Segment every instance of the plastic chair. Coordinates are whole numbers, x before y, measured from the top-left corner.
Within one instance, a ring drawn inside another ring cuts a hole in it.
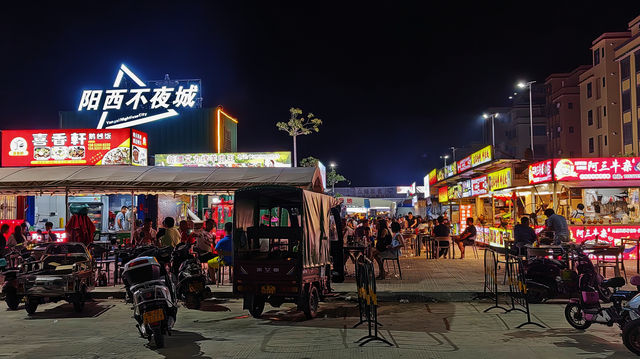
[[[451,258],[451,238],[449,237],[436,237],[432,240],[434,240],[433,246],[434,250],[435,259],[439,259],[440,258],[440,254],[442,249],[446,249],[447,251],[446,257]],[[444,242],[448,243],[444,246],[443,244]]]
[[[394,257],[390,258],[382,258],[383,266],[387,261],[387,270],[389,269],[388,267],[388,263],[390,260],[393,264],[394,268],[394,274],[397,272],[400,278],[401,279],[402,279],[401,266],[400,268],[399,257],[399,253],[400,252],[396,251],[396,255]],[[396,267],[396,263],[397,265],[397,270]]]

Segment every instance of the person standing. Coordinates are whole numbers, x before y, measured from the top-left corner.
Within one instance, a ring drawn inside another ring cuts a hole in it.
[[[129,230],[129,228],[126,216],[127,210],[128,210],[126,206],[122,206],[120,212],[116,215],[115,222],[114,226],[116,231],[122,231]]]
[[[569,242],[570,236],[567,222],[565,218],[555,213],[553,209],[549,208],[544,211],[544,213],[547,217],[547,220],[545,222],[545,231],[552,231],[554,234],[554,244],[557,245]]]
[[[406,228],[412,230],[418,225],[418,223],[417,218],[414,217],[412,212],[409,212],[406,218]]]
[[[6,237],[10,227],[9,226],[9,225],[5,223],[0,226],[0,256],[4,256],[5,249],[7,246],[7,237]]]
[[[584,206],[581,202],[577,205],[577,209],[572,212],[571,217],[571,221],[574,223],[579,224],[583,224],[585,220]],[[576,221],[581,221],[579,222]]]

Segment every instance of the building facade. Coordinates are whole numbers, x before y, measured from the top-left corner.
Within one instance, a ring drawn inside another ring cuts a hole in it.
[[[550,157],[582,157],[582,148],[580,106],[580,97],[579,76],[591,67],[588,65],[582,65],[568,73],[557,73],[549,75],[545,81],[547,96],[546,104],[548,120],[548,148]]]
[[[615,49],[615,61],[618,67],[619,97],[618,101],[622,120],[622,138],[623,154],[632,154],[636,156],[640,155],[640,117],[639,113],[640,109],[640,15],[628,23],[629,37]]]
[[[581,121],[582,153],[583,157],[600,157],[619,156],[624,154],[620,105],[620,82],[619,67],[614,54],[615,49],[629,40],[630,32],[609,32],[603,34],[592,42],[592,67],[584,72],[579,76],[580,82],[580,107]]]

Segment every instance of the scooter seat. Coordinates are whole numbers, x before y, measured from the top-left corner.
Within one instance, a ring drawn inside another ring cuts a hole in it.
[[[604,280],[602,284],[604,287],[615,288],[623,287],[626,283],[625,279],[622,277],[616,277],[606,280]]]
[[[640,286],[640,276],[636,275],[638,276],[633,276],[630,280],[630,284],[636,286]]]

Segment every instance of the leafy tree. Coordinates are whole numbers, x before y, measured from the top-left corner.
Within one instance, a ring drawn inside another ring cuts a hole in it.
[[[308,113],[307,116],[297,117],[303,113],[301,109],[293,107],[289,109],[290,113],[290,119],[286,122],[277,122],[276,126],[279,130],[287,132],[291,136],[293,137],[293,151],[294,159],[293,157],[294,167],[297,167],[297,136],[308,135],[314,132],[319,132],[319,127],[322,123],[321,119],[315,117],[314,113]]]
[[[303,167],[316,167],[316,166],[319,161],[320,160],[314,157],[310,156],[309,157],[303,158],[300,162],[300,166]]]

